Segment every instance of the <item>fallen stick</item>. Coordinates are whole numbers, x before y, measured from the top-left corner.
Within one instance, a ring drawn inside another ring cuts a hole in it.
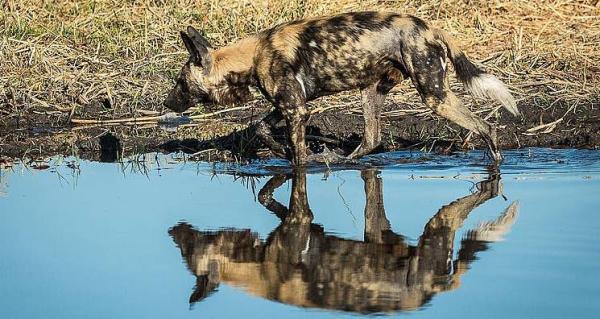
[[[168,113],[158,116],[153,116],[133,117],[116,119],[106,120],[80,119],[71,119],[71,123],[78,125],[103,124],[137,123],[144,122],[144,123],[151,122],[174,123],[183,123],[195,120],[199,120],[225,113],[248,109],[253,106],[243,106],[241,107],[236,107],[204,114],[189,116],[180,116],[174,113]]]
[[[220,114],[236,111],[243,110],[244,110],[254,107],[252,106],[241,106],[239,107],[235,107],[227,109],[217,111],[210,113],[195,115],[189,117],[191,120],[202,119]]]
[[[563,121],[563,118],[559,118],[558,120],[545,124],[539,125],[526,130],[527,133],[532,133],[545,129],[542,133],[549,133],[553,131],[557,124],[558,124]]]
[[[99,124],[111,124],[128,123],[137,122],[135,123],[144,122],[158,122],[161,118],[161,116],[148,116],[144,117],[140,117],[126,118],[107,120],[99,120],[77,119],[71,119],[71,123],[80,125]]]
[[[343,105],[330,105],[332,106],[313,108],[315,109],[310,110],[310,114],[312,115],[319,114],[331,109],[343,107]]]

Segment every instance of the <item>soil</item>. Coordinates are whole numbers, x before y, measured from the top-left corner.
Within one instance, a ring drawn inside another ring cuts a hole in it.
[[[153,152],[183,152],[194,155],[194,159],[210,161],[242,161],[255,158],[268,158],[273,156],[257,139],[250,124],[256,122],[266,110],[265,105],[247,110],[228,113],[222,116],[190,125],[181,126],[176,129],[164,129],[155,124],[135,125],[96,125],[84,127],[69,125],[68,114],[35,114],[7,117],[0,121],[0,159],[43,159],[56,155],[76,155],[83,159],[106,161],[115,161],[130,155]],[[512,149],[528,147],[574,148],[600,149],[600,101],[589,104],[575,107],[555,102],[549,109],[521,107],[523,118],[514,118],[505,112],[490,120],[497,125],[501,149]],[[483,147],[482,141],[476,136],[469,137],[468,132],[433,115],[422,113],[418,115],[383,116],[383,143],[376,152],[412,149],[446,153]],[[308,142],[313,153],[322,152],[324,146],[340,154],[348,154],[359,144],[362,131],[362,115],[334,109],[313,116],[308,131]],[[281,123],[277,133],[278,138],[285,142],[284,128]],[[386,111],[393,110],[394,105],[388,105]]]

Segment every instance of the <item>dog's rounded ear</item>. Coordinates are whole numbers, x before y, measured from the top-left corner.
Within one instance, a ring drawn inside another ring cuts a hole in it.
[[[187,28],[187,32],[193,41],[194,41],[198,44],[203,46],[209,49],[213,49],[211,45],[206,38],[201,35],[193,26],[188,26]]]
[[[198,52],[195,47],[191,39],[186,32],[182,31],[181,30],[180,35],[182,40],[192,59],[193,60],[194,60],[199,57],[197,56]]]
[[[191,61],[195,64],[202,66],[206,69],[210,69],[211,64],[212,60],[209,51],[209,47],[204,44],[208,42],[202,37],[199,34],[191,25],[188,29],[188,33],[181,30],[180,35],[188,52],[189,52]],[[189,34],[190,29],[194,31],[194,34]]]

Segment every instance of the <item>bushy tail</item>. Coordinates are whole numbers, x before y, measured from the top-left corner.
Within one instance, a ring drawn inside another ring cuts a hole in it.
[[[486,73],[473,64],[466,56],[447,32],[439,29],[434,29],[434,33],[437,39],[445,43],[449,51],[449,57],[453,64],[456,71],[457,77],[465,86],[468,91],[476,97],[493,99],[501,103],[503,107],[515,116],[521,116],[515,100],[504,83],[493,75]]]
[[[519,202],[517,201],[510,204],[500,216],[496,220],[482,223],[479,224],[476,229],[467,231],[466,238],[479,241],[494,242],[501,241],[510,231],[518,216]]]

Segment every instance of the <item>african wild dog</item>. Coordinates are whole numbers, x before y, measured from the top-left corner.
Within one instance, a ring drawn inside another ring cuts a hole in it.
[[[393,87],[405,78],[410,78],[425,104],[441,116],[483,137],[495,161],[501,160],[495,128],[474,114],[450,91],[447,76],[447,56],[452,61],[459,79],[473,95],[495,99],[514,115],[520,115],[514,99],[502,82],[471,63],[446,32],[430,27],[421,19],[412,16],[379,12],[352,12],[333,16],[294,21],[279,25],[220,49],[215,49],[192,27],[180,34],[191,57],[182,69],[175,86],[165,101],[165,106],[179,113],[199,103],[227,104],[244,102],[251,98],[250,86],[257,87],[276,108],[257,125],[257,133],[276,155],[285,156],[287,150],[272,137],[271,128],[284,118],[286,122],[290,147],[287,155],[295,166],[306,163],[305,128],[309,117],[306,102],[328,94],[359,88],[363,97],[364,131],[362,143],[350,154],[349,158],[357,158],[372,152],[381,142],[380,112],[386,95]]]

